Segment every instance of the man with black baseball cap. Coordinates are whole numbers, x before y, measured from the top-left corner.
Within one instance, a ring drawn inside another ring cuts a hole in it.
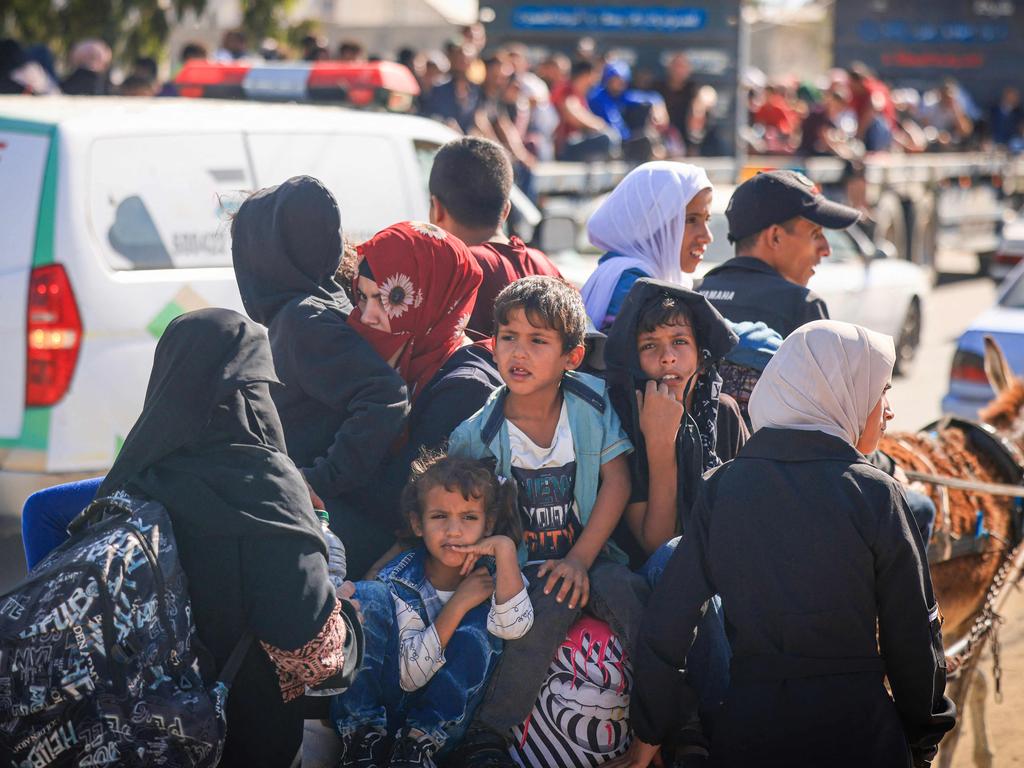
[[[804,323],[829,317],[825,302],[806,287],[816,266],[831,253],[823,229],[845,229],[857,221],[860,215],[856,209],[827,200],[813,182],[801,173],[784,170],[760,173],[736,188],[728,205],[726,215],[729,226],[729,239],[735,246],[736,256],[708,273],[698,289],[726,318],[734,322],[762,321],[785,337]]]

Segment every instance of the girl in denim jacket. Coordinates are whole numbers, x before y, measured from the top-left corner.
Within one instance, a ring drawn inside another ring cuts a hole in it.
[[[416,461],[402,498],[402,509],[419,544],[382,567],[375,581],[358,582],[356,594],[362,609],[366,644],[363,668],[348,691],[333,700],[331,714],[345,749],[341,766],[433,767],[436,753],[459,738],[497,660],[504,640],[521,638],[532,626],[533,610],[517,560],[517,545],[521,536],[514,483],[500,481],[482,461],[429,454]]]

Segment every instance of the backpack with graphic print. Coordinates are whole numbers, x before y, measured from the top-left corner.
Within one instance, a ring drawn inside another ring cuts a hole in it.
[[[167,510],[159,502],[120,495],[94,501],[71,525],[72,537],[38,564],[20,584],[0,598],[0,764],[19,766],[215,766],[220,759],[225,733],[225,706],[228,687],[249,646],[251,635],[240,641],[217,682],[207,687],[200,674],[195,631],[186,584]]]

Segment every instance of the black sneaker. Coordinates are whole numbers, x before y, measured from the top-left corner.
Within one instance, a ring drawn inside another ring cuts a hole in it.
[[[403,729],[396,739],[388,765],[391,768],[437,768],[432,756],[437,752],[437,745],[429,736],[417,729]]]
[[[343,748],[343,756],[340,763],[340,768],[386,768],[388,753],[387,735],[384,730],[377,728],[362,728],[346,736],[341,737]]]
[[[508,751],[508,741],[501,733],[480,725],[472,725],[461,743],[446,761],[446,765],[456,768],[519,768],[511,758]]]

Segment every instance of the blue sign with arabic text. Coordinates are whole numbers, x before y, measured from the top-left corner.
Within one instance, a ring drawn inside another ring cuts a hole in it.
[[[859,23],[858,32],[861,41],[869,43],[930,43],[947,44],[951,43],[986,44],[1006,42],[1010,36],[1009,24],[1000,21],[986,22],[958,21],[936,22],[926,21],[888,20],[882,21],[868,20]]]
[[[669,7],[614,7],[533,5],[516,7],[512,16],[512,26],[519,29],[542,30],[583,30],[595,32],[627,32],[672,33],[701,30],[707,25],[707,11],[701,8]]]

